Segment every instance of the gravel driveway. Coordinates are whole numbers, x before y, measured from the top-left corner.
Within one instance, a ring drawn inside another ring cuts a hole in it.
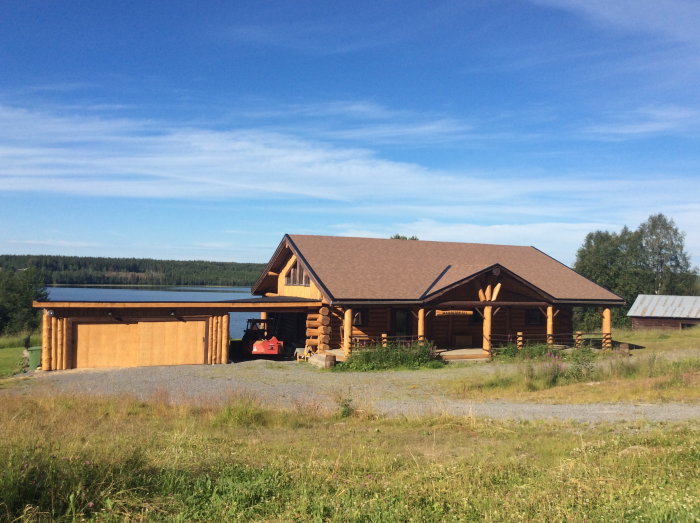
[[[0,391],[0,396],[7,394],[21,394],[44,395],[66,393],[82,393],[94,395],[130,395],[139,399],[162,398],[174,402],[205,404],[223,403],[234,397],[252,397],[268,405],[287,407],[303,406],[334,412],[342,400],[350,398],[354,407],[389,416],[412,416],[445,414],[482,416],[494,418],[525,419],[565,419],[583,422],[597,422],[644,419],[654,421],[673,421],[700,418],[700,405],[672,403],[658,404],[544,404],[503,401],[473,401],[449,398],[446,382],[478,372],[493,372],[493,365],[478,363],[436,370],[353,373],[337,373],[319,370],[307,364],[255,360],[228,365],[204,366],[182,366],[64,371],[37,373],[13,387]]]

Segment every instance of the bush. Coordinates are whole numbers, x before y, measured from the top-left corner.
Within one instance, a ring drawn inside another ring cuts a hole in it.
[[[586,346],[574,350],[569,354],[567,359],[571,363],[567,370],[566,375],[569,380],[574,382],[581,381],[587,381],[593,378],[595,367],[593,361],[595,358],[595,354],[591,348]]]
[[[386,346],[375,344],[362,349],[353,351],[346,361],[338,364],[333,369],[337,371],[360,371],[383,370],[401,368],[409,369],[428,368],[438,368],[444,366],[444,362],[432,352],[432,344],[424,342],[416,342],[409,345],[390,343]]]
[[[528,344],[524,344],[522,349],[518,349],[516,345],[508,345],[493,349],[492,353],[496,359],[526,359],[530,360],[537,359],[544,359],[551,350],[547,344]]]

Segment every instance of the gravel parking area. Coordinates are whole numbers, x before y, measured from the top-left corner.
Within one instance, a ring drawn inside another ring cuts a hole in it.
[[[676,404],[542,404],[501,401],[472,401],[449,398],[445,382],[476,372],[493,372],[493,365],[477,363],[434,370],[355,373],[337,373],[319,370],[307,364],[256,360],[222,366],[183,366],[63,371],[42,373],[38,372],[14,386],[0,391],[0,396],[7,394],[50,395],[54,394],[129,395],[139,399],[161,398],[169,401],[207,405],[225,403],[233,398],[250,397],[272,406],[289,407],[300,406],[334,412],[342,400],[350,399],[356,408],[386,416],[413,416],[446,414],[529,420],[554,418],[588,422],[602,422],[628,420],[673,421],[700,418],[700,405]]]

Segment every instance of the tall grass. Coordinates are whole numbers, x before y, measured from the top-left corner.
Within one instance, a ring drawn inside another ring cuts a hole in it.
[[[496,368],[496,372],[484,375],[473,375],[458,381],[454,386],[460,395],[473,398],[475,392],[484,395],[497,394],[511,396],[526,392],[533,392],[566,387],[570,395],[568,400],[574,402],[578,400],[576,393],[582,389],[571,390],[572,385],[591,384],[597,388],[585,392],[589,399],[594,391],[599,391],[599,401],[609,401],[613,398],[604,396],[610,385],[624,390],[624,382],[638,382],[640,387],[627,387],[629,393],[625,399],[635,399],[635,393],[639,393],[641,387],[645,399],[651,399],[655,390],[675,391],[674,395],[657,395],[657,399],[700,400],[700,358],[691,356],[674,360],[661,357],[655,353],[644,356],[631,357],[625,354],[597,355],[590,348],[581,348],[562,356],[550,353],[540,360],[526,360],[515,366],[504,368]],[[622,398],[617,390],[616,399]]]
[[[698,459],[700,455],[700,426],[693,422],[678,424],[628,424],[593,426],[551,422],[499,422],[473,418],[369,419],[267,409],[249,400],[235,400],[223,407],[198,408],[159,402],[143,402],[127,399],[100,400],[83,397],[54,398],[6,396],[0,418],[0,520],[116,520],[359,521],[571,520],[693,520],[700,512]]]
[[[421,342],[416,342],[411,344],[403,344],[389,343],[385,346],[378,344],[368,346],[359,350],[354,350],[345,362],[341,362],[333,368],[337,371],[371,371],[376,370],[399,369],[438,368],[445,366],[442,360],[433,354],[429,343]]]
[[[11,348],[24,347],[25,340],[28,335],[27,332],[23,334],[15,335],[4,335],[0,336],[0,349],[7,348]],[[41,334],[30,334],[29,346],[36,346],[41,345]]]

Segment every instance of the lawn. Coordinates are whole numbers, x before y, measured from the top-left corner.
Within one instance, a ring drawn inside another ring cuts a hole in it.
[[[108,400],[85,397],[36,398],[5,395],[0,416],[0,486],[0,519],[119,520],[357,521],[407,521],[618,520],[694,521],[700,511],[700,424],[693,422],[674,424],[632,423],[590,426],[564,422],[512,422],[446,417],[390,420],[356,415],[340,406],[336,416],[298,410],[269,410],[247,400],[233,398],[226,407],[198,408],[156,401],[147,403],[125,398]]]
[[[17,373],[21,370],[23,355],[23,347],[12,347],[8,348],[0,348],[0,378],[7,377]]]
[[[496,358],[491,364],[491,372],[475,372],[465,377],[443,381],[444,385],[453,396],[466,399],[503,399],[552,403],[643,402],[685,402],[696,403],[700,401],[700,329],[669,331],[642,331],[616,330],[613,339],[645,347],[627,353],[588,351],[557,353],[538,351],[522,351],[512,358]]]

